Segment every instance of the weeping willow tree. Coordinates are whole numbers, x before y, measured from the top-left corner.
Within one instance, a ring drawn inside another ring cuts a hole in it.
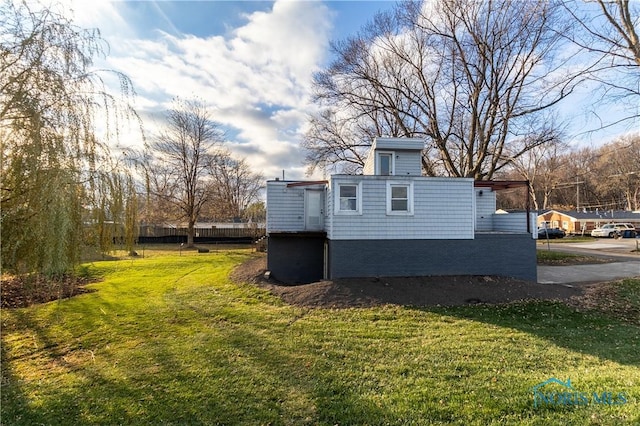
[[[124,173],[116,167],[110,171],[101,173],[98,179],[92,179],[89,183],[89,192],[86,199],[84,226],[86,234],[85,242],[105,253],[111,251],[116,245],[132,253],[138,235],[137,198],[137,189],[133,177],[128,173]]]
[[[92,225],[99,209],[105,210],[104,222],[117,220],[116,214],[124,212],[123,196],[130,196],[130,188],[120,183],[127,182],[126,173],[108,165],[112,164],[107,144],[110,138],[117,137],[119,124],[132,113],[126,106],[126,100],[133,92],[127,77],[117,72],[109,73],[119,80],[121,91],[116,97],[108,93],[106,83],[101,74],[93,71],[94,59],[104,56],[107,46],[97,30],[86,30],[76,26],[60,12],[29,3],[0,0],[0,94],[1,208],[2,270],[20,274],[35,273],[56,276],[70,273],[78,262],[84,242],[97,242],[90,234],[98,228]],[[114,175],[120,186],[109,192],[109,199],[96,203],[96,189],[114,182]],[[102,132],[101,140],[97,137],[96,124],[99,119]],[[97,244],[102,250],[106,244]]]

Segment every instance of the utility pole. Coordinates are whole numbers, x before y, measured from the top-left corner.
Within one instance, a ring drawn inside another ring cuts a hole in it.
[[[580,206],[579,193],[579,184],[578,175],[576,175],[576,211],[578,212],[580,211],[579,204]]]
[[[556,189],[569,188],[574,185],[576,186],[576,211],[580,211],[579,185],[586,182],[582,181],[579,181],[579,177],[577,174],[575,184],[574,182],[560,183],[553,186],[554,191]]]

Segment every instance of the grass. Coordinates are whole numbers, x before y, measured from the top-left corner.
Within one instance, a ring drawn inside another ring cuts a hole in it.
[[[600,263],[610,261],[599,257],[569,253],[547,250],[537,250],[536,253],[538,265],[565,265],[585,263]]]
[[[98,291],[67,300],[2,312],[2,424],[22,425],[125,424],[201,425],[224,424],[262,425],[445,424],[472,425],[522,424],[529,425],[638,424],[640,420],[640,327],[598,312],[579,312],[560,303],[525,303],[501,306],[420,309],[394,306],[363,309],[305,309],[289,306],[256,286],[230,283],[227,276],[231,268],[254,254],[240,250],[200,253],[148,250],[143,258],[85,264],[85,273],[105,278],[91,287]],[[552,377],[571,381],[577,392],[625,392],[626,405],[534,406],[532,387]],[[639,302],[640,281],[628,279],[619,293],[628,301]]]
[[[572,235],[564,238],[556,239],[550,239],[549,242],[553,244],[573,243],[580,242],[590,242],[597,241],[598,239],[587,235],[587,236],[576,235]],[[539,239],[539,242],[547,244],[547,240],[543,238],[544,239]]]

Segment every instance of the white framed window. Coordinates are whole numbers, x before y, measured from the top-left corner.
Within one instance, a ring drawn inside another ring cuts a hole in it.
[[[387,182],[387,215],[413,215],[413,182]]]
[[[361,214],[362,210],[362,183],[346,182],[338,183],[335,189],[335,214]]]
[[[395,157],[393,152],[377,152],[377,166],[376,175],[383,175],[387,176],[394,175],[395,165]]]

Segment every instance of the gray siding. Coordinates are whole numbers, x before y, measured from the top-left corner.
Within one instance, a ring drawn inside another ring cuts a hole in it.
[[[381,151],[394,153],[394,176],[421,176],[422,172],[421,157],[421,151],[412,150],[390,149],[383,150],[372,151],[365,163],[363,170],[363,175],[376,175],[377,159],[376,152]]]
[[[376,171],[376,151],[391,151],[395,153],[395,166],[394,175],[399,176],[421,176],[422,172],[421,167],[421,154],[424,147],[424,140],[415,138],[375,138],[373,142],[363,168],[363,175],[375,175]]]
[[[494,222],[494,230],[502,232],[527,233],[527,214],[523,212],[524,213],[518,213],[498,214],[494,215],[493,224]],[[537,237],[537,232],[535,232],[535,216],[533,213],[529,218],[529,227],[533,234]]]
[[[378,138],[375,138],[372,148],[382,150],[412,150],[421,152],[424,148],[425,140],[420,138],[389,138],[382,137]]]
[[[487,188],[475,188],[475,203],[476,213],[475,217],[476,223],[476,231],[482,232],[485,231],[490,231],[494,230],[493,221],[494,215],[496,211],[496,193]]]
[[[325,232],[329,235],[332,229],[332,220],[334,205],[334,194],[333,189],[329,184],[325,194],[325,213],[324,222]]]
[[[537,282],[536,250],[535,241],[527,234],[482,234],[476,236],[476,240],[409,240],[329,241],[329,279],[353,277],[477,275],[493,275],[510,277]]]
[[[288,232],[303,231],[305,227],[304,214],[304,187],[297,187],[287,188],[287,181],[267,181],[267,233],[274,232]]]
[[[335,215],[332,209],[327,221],[328,238],[335,240],[398,239],[474,239],[473,179],[416,177],[409,178],[381,176],[333,176],[331,182],[332,189],[339,182],[349,182],[362,181],[363,185],[362,215]],[[414,188],[413,198],[414,210],[412,215],[387,215],[387,185],[388,181],[401,182],[413,182]]]
[[[415,151],[396,151],[395,168],[394,176],[421,176],[421,152]]]

